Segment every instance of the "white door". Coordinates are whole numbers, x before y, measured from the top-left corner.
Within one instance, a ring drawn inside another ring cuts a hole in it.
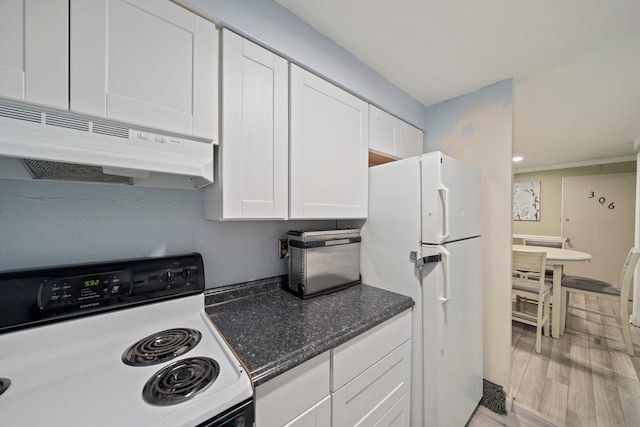
[[[290,218],[364,218],[367,214],[368,162],[368,104],[334,85],[292,64],[290,74],[291,101],[290,106]]]
[[[481,207],[481,170],[438,152],[421,155],[422,181],[422,242],[426,244],[438,244],[481,235],[482,222]]]
[[[221,153],[223,212],[223,218],[286,218],[288,209],[288,65],[286,60],[261,47],[227,30],[223,30],[222,37],[222,118]]]
[[[1,0],[0,5],[0,96],[7,98],[63,109],[68,109],[68,69],[69,9],[68,0],[50,0],[46,1],[24,0]]]
[[[169,1],[139,0],[71,0],[70,57],[71,70],[70,107],[72,111],[128,122],[136,125],[217,140],[217,68],[218,36],[214,24]]]
[[[625,174],[614,174],[568,177],[563,178],[562,201],[562,236],[568,239],[567,244],[568,248],[592,254],[591,262],[565,266],[564,273],[589,277],[615,284],[619,283],[623,263],[629,250],[634,245],[635,195],[636,173]]]
[[[482,372],[483,337],[482,282],[482,247],[480,237],[447,244],[443,247],[422,247],[422,257],[440,253],[443,259],[434,267],[423,267],[423,303],[424,411],[425,417],[423,425],[432,426],[464,426],[475,409],[482,396],[483,377]]]

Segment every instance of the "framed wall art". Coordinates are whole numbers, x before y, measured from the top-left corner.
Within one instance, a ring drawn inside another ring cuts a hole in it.
[[[540,181],[533,181],[529,182],[518,182],[514,183],[513,192],[513,220],[522,221],[540,221]]]

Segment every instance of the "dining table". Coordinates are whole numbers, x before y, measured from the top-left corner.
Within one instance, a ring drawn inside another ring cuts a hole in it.
[[[560,328],[560,321],[562,312],[565,308],[561,305],[561,286],[563,270],[564,266],[574,264],[590,262],[592,256],[584,252],[568,249],[549,247],[526,245],[513,245],[513,250],[531,252],[546,252],[546,266],[554,269],[553,270],[552,301],[551,326],[551,333],[553,338],[559,338],[561,333]]]

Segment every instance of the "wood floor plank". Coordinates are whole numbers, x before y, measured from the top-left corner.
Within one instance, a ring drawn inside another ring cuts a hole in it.
[[[628,355],[619,351],[610,350],[611,359],[614,370],[619,374],[627,376],[633,379],[638,380],[639,378],[635,370],[632,360],[631,356]]]
[[[616,373],[616,380],[618,387],[619,392],[629,394],[635,396],[640,397],[640,381],[631,378],[627,376]]]
[[[625,421],[623,413],[614,372],[596,368],[594,367],[594,372],[592,377],[596,419],[596,423],[598,427],[625,426]]]
[[[595,421],[595,415],[593,385],[590,366],[589,348],[588,339],[576,336],[571,336],[571,353],[570,383],[568,397],[568,409],[585,419]]]
[[[535,335],[523,330],[519,339],[512,352],[511,363],[511,392],[514,398],[517,398],[528,364],[532,354],[535,354]]]
[[[571,358],[570,360],[571,341],[568,334],[566,338],[554,339],[552,344],[552,348],[549,366],[547,373],[547,378],[568,386],[569,385]]]
[[[525,410],[514,407],[514,410],[505,416],[497,414],[484,407],[479,406],[474,415],[467,425],[467,427],[494,427],[498,426],[513,427],[558,427],[557,424],[551,422],[540,416],[535,415]]]
[[[600,340],[589,340],[590,361],[592,367],[596,366],[609,370],[615,370],[612,363],[610,350],[606,344],[602,345]]]
[[[627,394],[628,393],[620,393],[620,399],[625,421],[628,427],[632,427],[640,426],[640,397]]]
[[[634,366],[638,378],[640,378],[640,353],[636,352],[636,354],[635,356],[631,358],[632,363]]]
[[[567,405],[569,386],[552,380],[547,377],[545,384],[540,405],[540,412],[561,425],[566,425]]]
[[[603,324],[604,334],[608,339],[616,340],[624,344],[624,340],[620,324],[616,320],[615,324]]]
[[[639,345],[640,347],[640,327],[638,327],[634,325],[630,325],[631,331],[632,342],[636,345]]]
[[[590,420],[582,417],[574,412],[569,410],[567,413],[567,424],[566,422],[567,427],[597,427],[595,420]]]
[[[548,358],[537,354],[533,354],[530,359],[517,395],[515,398],[519,403],[538,412],[542,412],[541,407],[542,399],[546,381],[546,375],[540,374],[547,371],[549,362]]]

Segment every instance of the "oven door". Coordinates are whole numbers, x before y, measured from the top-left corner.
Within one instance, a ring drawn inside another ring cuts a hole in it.
[[[255,421],[254,406],[253,398],[251,398],[237,405],[205,422],[195,427],[252,427]]]

